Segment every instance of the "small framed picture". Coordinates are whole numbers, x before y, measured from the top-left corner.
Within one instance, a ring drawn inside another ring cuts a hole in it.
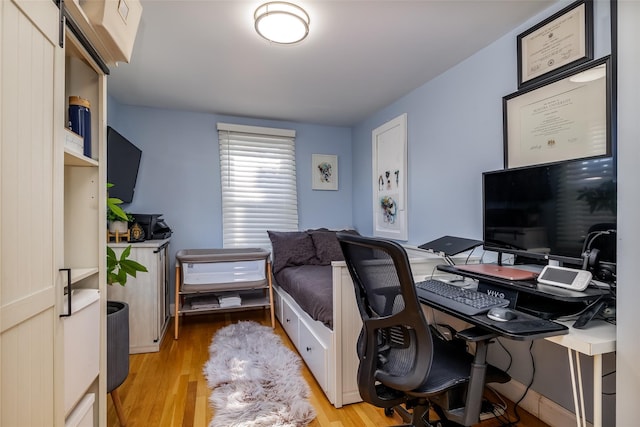
[[[573,3],[531,28],[517,36],[518,80],[518,89],[543,81],[552,76],[593,59],[593,0],[580,0]]]
[[[336,155],[312,154],[312,190],[338,190],[338,159]]]

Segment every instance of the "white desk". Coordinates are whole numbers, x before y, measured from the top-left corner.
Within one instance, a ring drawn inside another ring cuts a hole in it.
[[[571,321],[561,322],[570,328],[569,334],[545,338],[547,340],[567,348],[568,352],[573,391],[577,427],[586,427],[586,422],[580,363],[579,353],[593,357],[593,427],[602,427],[602,355],[616,351],[616,326],[601,320],[592,320],[586,329],[575,329],[570,326],[575,322]],[[574,359],[576,364],[574,368]]]

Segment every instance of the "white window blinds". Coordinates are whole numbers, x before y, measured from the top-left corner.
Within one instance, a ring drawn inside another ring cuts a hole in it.
[[[285,231],[298,229],[297,193],[295,155],[295,131],[289,130],[226,124],[218,123],[221,175],[223,226],[223,248],[255,247],[270,248],[270,241],[265,230],[274,230]]]
[[[577,249],[585,250],[582,243],[586,243],[589,237],[590,227],[596,224],[610,224],[616,222],[616,215],[615,198],[608,195],[609,190],[615,192],[615,171],[610,158],[604,158],[573,162],[570,162],[567,167],[561,169],[561,175],[557,181],[559,183],[556,196],[558,212],[557,216],[558,220],[556,235],[558,240],[556,244],[565,251],[571,251],[575,253]],[[575,196],[580,194],[586,188],[590,188],[601,193],[604,201],[613,201],[614,205],[604,205],[592,206],[585,200],[580,200]],[[576,236],[581,236],[580,240],[576,240]],[[591,185],[585,185],[587,181]]]

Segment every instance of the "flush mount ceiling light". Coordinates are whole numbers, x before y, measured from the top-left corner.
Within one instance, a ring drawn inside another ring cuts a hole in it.
[[[258,34],[271,42],[281,44],[292,44],[303,40],[308,35],[310,19],[308,14],[300,7],[292,3],[275,1],[266,3],[258,7],[254,13],[255,27]]]
[[[593,81],[602,78],[606,76],[606,69],[604,64],[590,69],[570,77],[569,81],[576,83],[583,83]]]

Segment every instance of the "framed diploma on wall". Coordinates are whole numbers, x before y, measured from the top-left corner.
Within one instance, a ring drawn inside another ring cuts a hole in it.
[[[520,89],[543,80],[593,59],[593,0],[581,0],[571,4],[545,20],[517,36],[518,80],[518,88]]]
[[[505,168],[519,167],[581,158],[611,155],[612,136],[611,135],[612,75],[609,56],[581,66],[557,76],[552,80],[503,97],[503,118],[504,158]]]

